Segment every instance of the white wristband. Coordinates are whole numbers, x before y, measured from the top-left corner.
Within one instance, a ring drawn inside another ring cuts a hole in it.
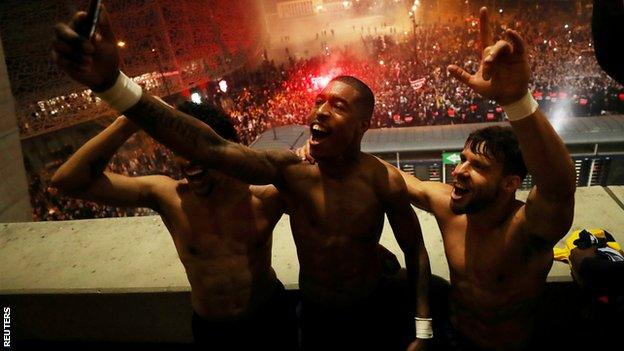
[[[123,112],[136,104],[142,96],[142,88],[128,77],[122,72],[120,72],[114,85],[106,91],[95,93],[98,97],[109,104],[114,109],[119,112]]]
[[[502,106],[507,116],[510,121],[516,121],[525,118],[529,116],[535,112],[539,106],[537,102],[533,97],[530,91],[526,91],[528,92],[519,100],[515,102]]]
[[[432,319],[430,318],[423,318],[415,317],[416,338],[419,339],[429,339],[433,338]]]

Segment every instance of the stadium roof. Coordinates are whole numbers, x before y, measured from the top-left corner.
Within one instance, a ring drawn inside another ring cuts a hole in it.
[[[510,125],[506,122],[498,122],[496,123],[482,123],[451,125],[372,129],[365,133],[362,143],[362,151],[373,153],[455,150],[461,149],[468,135],[476,129],[494,125]],[[551,121],[556,127],[559,134],[567,145],[589,144],[618,143],[624,142],[624,115],[615,115],[613,116],[587,117],[564,118]],[[285,148],[297,148],[303,145],[309,136],[308,126],[292,125],[277,128],[264,132],[251,146],[258,149]]]
[[[307,126],[299,125],[290,125],[286,126],[278,127],[270,129],[261,134],[251,145],[252,148],[264,150],[269,149],[293,149],[301,147],[309,137],[309,129]]]

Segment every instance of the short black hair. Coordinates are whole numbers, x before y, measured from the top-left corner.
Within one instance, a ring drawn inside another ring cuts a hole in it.
[[[359,94],[358,104],[362,109],[364,113],[364,118],[369,119],[372,117],[375,103],[374,95],[372,91],[369,86],[359,79],[352,76],[345,75],[341,75],[332,79],[331,81],[338,81],[349,85],[357,90]]]
[[[231,119],[222,109],[214,105],[206,103],[196,104],[190,101],[186,101],[176,107],[178,110],[194,117],[210,126],[217,134],[223,138],[233,142],[239,143],[240,139]]]
[[[468,137],[465,144],[473,153],[483,155],[488,158],[493,158],[497,161],[503,164],[503,175],[517,175],[523,180],[527,174],[527,169],[523,159],[517,138],[511,127],[491,126],[473,131]]]

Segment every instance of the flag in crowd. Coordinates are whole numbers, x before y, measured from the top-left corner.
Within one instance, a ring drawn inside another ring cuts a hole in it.
[[[426,78],[424,77],[419,79],[413,80],[411,78],[409,79],[410,83],[410,84],[414,90],[418,90],[421,89],[424,85],[426,81]]]

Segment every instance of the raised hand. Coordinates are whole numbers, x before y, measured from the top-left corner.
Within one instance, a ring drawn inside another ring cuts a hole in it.
[[[100,15],[97,31],[91,40],[82,37],[76,31],[76,27],[85,21],[87,15],[86,12],[77,12],[69,24],[59,23],[54,26],[54,35],[52,57],[56,64],[72,78],[96,91],[101,91],[105,90],[113,85],[119,73],[119,58],[116,45],[116,40],[111,28],[110,22],[107,14],[104,9]]]
[[[504,34],[505,39],[493,43],[492,32],[490,27],[487,9],[483,7],[480,11],[479,27],[480,31],[480,41],[483,54],[477,73],[471,74],[456,65],[449,65],[447,69],[451,75],[484,97],[495,100],[500,104],[505,105],[517,101],[527,93],[530,71],[526,51],[526,43],[515,30],[507,29]]]

